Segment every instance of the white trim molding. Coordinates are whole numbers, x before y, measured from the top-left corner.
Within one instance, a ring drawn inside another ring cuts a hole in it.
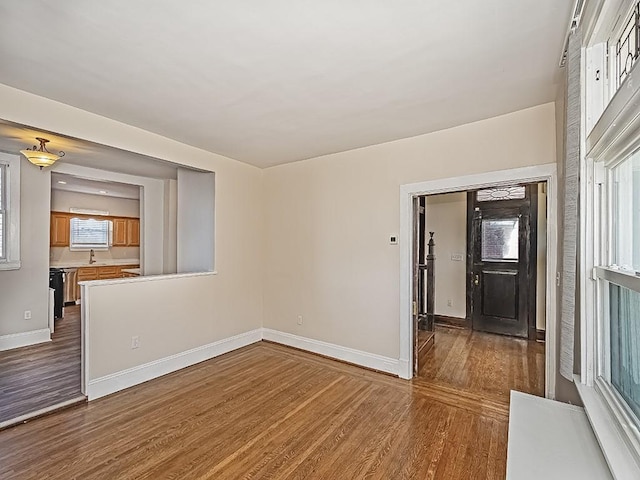
[[[597,387],[585,385],[577,374],[574,380],[584,406],[589,421],[605,458],[615,479],[635,479],[640,478],[640,467],[637,462],[635,454],[621,431],[622,425],[611,410],[605,403],[601,394],[597,391]]]
[[[395,359],[313,339],[265,328],[259,328],[254,330],[198,347],[89,381],[83,392],[90,401],[97,399],[196,364],[264,340],[296,348],[371,369],[391,374],[398,375],[399,367],[399,361]],[[83,373],[83,384],[87,375],[85,366]]]
[[[546,331],[545,354],[546,369],[545,382],[545,397],[555,399],[556,373],[556,299],[557,245],[557,163],[490,172],[402,185],[400,187],[400,233],[399,237],[400,259],[400,355],[398,363],[400,378],[409,379],[413,376],[412,361],[413,357],[411,293],[412,289],[412,234],[413,230],[412,199],[417,196],[472,190],[496,186],[504,186],[519,183],[547,182],[547,206],[548,210],[546,284]]]
[[[50,329],[46,328],[42,329],[24,332],[0,336],[0,351],[8,350],[37,344],[51,341],[51,334]]]
[[[8,195],[5,199],[7,206],[7,215],[5,228],[7,233],[6,238],[5,236],[7,253],[6,259],[0,260],[0,271],[5,270],[16,270],[21,268],[20,245],[20,197],[21,199],[20,190],[21,185],[20,180],[21,160],[20,156],[6,153],[0,151],[0,163],[6,165],[6,184]]]
[[[243,333],[166,357],[89,381],[85,393],[90,401],[125,389],[199,363],[263,340],[261,328]]]
[[[398,375],[399,369],[399,360],[350,348],[288,333],[278,331],[267,328],[262,328],[262,338],[265,340],[311,352],[360,366],[387,373]]]

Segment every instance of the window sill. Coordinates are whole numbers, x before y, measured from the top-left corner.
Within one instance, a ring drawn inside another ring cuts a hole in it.
[[[575,375],[574,381],[584,406],[589,421],[611,471],[615,479],[633,479],[640,478],[640,466],[637,461],[636,454],[631,449],[616,426],[617,421],[595,388],[582,384],[579,376]]]
[[[7,262],[0,262],[0,271],[13,270],[17,270],[21,268],[21,262],[19,261],[11,261]]]

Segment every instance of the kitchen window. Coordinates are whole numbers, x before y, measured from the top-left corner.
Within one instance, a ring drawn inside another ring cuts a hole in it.
[[[3,153],[0,153],[0,270],[20,269],[20,214],[20,158],[16,156]]]
[[[112,221],[108,220],[100,220],[92,218],[70,218],[70,250],[77,250],[100,249],[109,249],[112,244],[113,231],[112,226]]]

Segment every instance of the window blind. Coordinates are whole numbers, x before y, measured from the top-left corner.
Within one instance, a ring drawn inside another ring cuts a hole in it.
[[[71,247],[102,248],[108,248],[110,244],[110,221],[104,220],[73,218],[70,221],[70,239]]]

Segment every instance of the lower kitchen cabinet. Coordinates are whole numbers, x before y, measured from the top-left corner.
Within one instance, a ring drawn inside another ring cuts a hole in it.
[[[75,287],[76,291],[76,298],[80,300],[80,287],[77,282],[99,280],[122,278],[129,275],[123,274],[122,270],[127,269],[139,268],[139,264],[130,264],[128,265],[112,265],[102,266],[82,267],[78,268],[76,277],[76,283]]]

